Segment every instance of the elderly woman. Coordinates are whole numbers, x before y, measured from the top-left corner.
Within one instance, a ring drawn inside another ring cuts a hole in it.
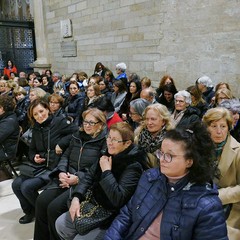
[[[145,99],[139,98],[130,102],[130,108],[129,115],[132,121],[132,123],[130,122],[133,128],[136,129],[143,120],[143,113],[147,106],[149,106],[151,103]]]
[[[76,130],[76,127],[72,126],[69,121],[62,117],[52,117],[48,103],[40,99],[35,99],[30,105],[28,111],[28,116],[33,126],[32,139],[29,150],[29,161],[32,163],[45,169],[40,175],[37,174],[33,177],[22,173],[19,177],[16,178],[12,184],[13,191],[19,200],[22,208],[25,215],[19,219],[19,223],[22,224],[30,223],[34,219],[35,211],[35,203],[38,196],[39,195],[38,190],[48,184],[50,180],[49,174],[57,165],[62,153],[65,151],[69,144],[71,138],[71,134]]]
[[[218,162],[218,166],[221,173],[221,176],[219,180],[215,180],[219,188],[219,197],[223,205],[232,204],[232,208],[229,216],[227,220],[228,233],[229,239],[234,240],[240,239],[240,213],[239,215],[240,204],[240,143],[235,140],[230,134],[229,132],[232,127],[233,119],[232,114],[226,109],[221,107],[217,107],[207,111],[203,118],[203,121],[207,126],[209,132],[213,141],[216,145],[215,153],[215,157]]]
[[[233,97],[231,90],[227,89],[228,88],[225,88],[221,89],[216,92],[215,93],[215,102],[213,107],[219,106],[221,102],[227,99],[232,99]]]
[[[16,151],[17,144],[19,133],[19,126],[16,114],[14,112],[15,104],[13,98],[9,96],[5,95],[1,96],[0,97],[0,161],[5,161],[3,160],[11,159],[14,155]]]
[[[233,126],[231,130],[230,129],[230,133],[239,143],[240,141],[240,120],[239,122],[240,116],[240,103],[239,99],[229,99],[221,102],[219,106],[228,109],[231,113],[233,117]]]
[[[67,201],[70,193],[78,184],[80,176],[85,174],[84,173],[89,168],[98,161],[102,154],[106,149],[106,140],[105,138],[107,134],[106,122],[106,118],[103,112],[95,108],[91,108],[83,113],[83,127],[81,128],[73,134],[69,147],[62,156],[58,165],[52,172],[50,176],[52,179],[52,183],[48,185],[48,189],[44,190],[39,196],[36,203],[36,217],[34,235],[34,240],[51,239],[59,239],[55,229],[55,221],[60,215],[68,210]],[[82,154],[79,154],[80,150]]]
[[[98,227],[94,228],[88,233],[82,236],[75,237],[78,233],[77,228],[75,228],[75,223],[79,220],[77,220],[80,215],[80,203],[84,200],[86,192],[89,188],[92,189],[93,198],[91,199],[104,208],[110,215],[109,222],[111,222],[122,206],[130,199],[134,192],[145,165],[145,153],[139,149],[133,143],[134,134],[130,126],[125,122],[121,122],[111,125],[107,139],[108,153],[100,158],[100,161],[90,168],[88,172],[86,173],[84,178],[80,178],[78,186],[74,190],[71,195],[72,199],[69,211],[58,218],[56,222],[56,229],[61,239],[80,239],[96,239],[101,233],[101,227],[106,225],[106,221],[99,223]]]
[[[172,120],[171,120],[169,111],[168,110],[164,105],[160,104],[156,103],[158,104],[153,104],[148,106],[143,113],[143,124],[138,127],[135,132],[135,143],[136,143],[147,153],[148,157],[148,161],[149,167],[155,167],[159,165],[158,162],[156,155],[155,156],[155,151],[161,147],[162,142],[163,138],[165,135],[167,130],[169,130],[173,128]]]
[[[191,97],[190,93],[184,90],[183,90],[181,91],[180,91],[174,95],[175,103],[175,109],[171,117],[172,118],[174,122],[176,127],[188,128],[192,123],[198,122],[200,121],[199,114],[200,116],[200,111],[190,106],[191,102]]]
[[[190,129],[176,129],[168,131],[165,136],[160,149],[157,152],[160,163],[160,168],[154,168],[144,172],[139,182],[136,190],[130,201],[121,210],[106,233],[104,240],[116,240],[120,239],[131,240],[167,239],[190,240],[194,239],[215,240],[228,240],[226,225],[221,203],[218,197],[218,191],[212,181],[216,173],[215,163],[213,157],[214,145],[205,127],[200,124],[194,124]]]

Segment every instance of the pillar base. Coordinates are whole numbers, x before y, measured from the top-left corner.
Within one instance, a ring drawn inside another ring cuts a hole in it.
[[[41,63],[37,61],[33,62],[35,63],[30,64],[30,68],[31,66],[34,70],[34,72],[39,72],[40,74],[44,74],[45,72],[45,70],[50,69],[51,69],[51,64],[45,63]]]

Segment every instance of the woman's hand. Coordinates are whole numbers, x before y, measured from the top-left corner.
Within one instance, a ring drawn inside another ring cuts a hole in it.
[[[78,198],[76,197],[74,197],[71,202],[71,207],[70,205],[69,212],[72,220],[74,223],[75,217],[79,217],[80,215],[80,203]]]
[[[55,148],[56,155],[57,154],[62,154],[62,150],[58,144],[57,144]]]
[[[102,156],[100,159],[100,165],[102,172],[106,171],[107,170],[111,170],[112,168],[112,159],[110,155],[110,157],[106,156]]]
[[[59,180],[61,183],[59,186],[63,188],[68,188],[72,185],[74,185],[78,184],[79,179],[78,176],[74,175],[75,174],[65,173],[61,172],[59,175]]]
[[[46,159],[45,158],[41,158],[39,154],[36,154],[34,158],[34,161],[39,164],[44,162]]]

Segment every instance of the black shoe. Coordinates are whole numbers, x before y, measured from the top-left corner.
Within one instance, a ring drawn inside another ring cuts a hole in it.
[[[34,215],[30,214],[27,214],[25,215],[19,219],[19,223],[22,224],[26,224],[32,222],[34,219]]]

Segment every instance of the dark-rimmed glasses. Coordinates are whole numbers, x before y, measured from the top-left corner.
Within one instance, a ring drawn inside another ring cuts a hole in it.
[[[168,153],[164,153],[160,150],[157,150],[155,153],[157,157],[159,160],[163,157],[164,160],[168,163],[172,162],[173,158],[173,157],[180,156],[185,156],[183,155],[173,155]]]
[[[85,121],[84,119],[83,124],[85,127],[87,125],[94,126],[98,123],[99,123],[99,121],[97,122],[89,121]]]

